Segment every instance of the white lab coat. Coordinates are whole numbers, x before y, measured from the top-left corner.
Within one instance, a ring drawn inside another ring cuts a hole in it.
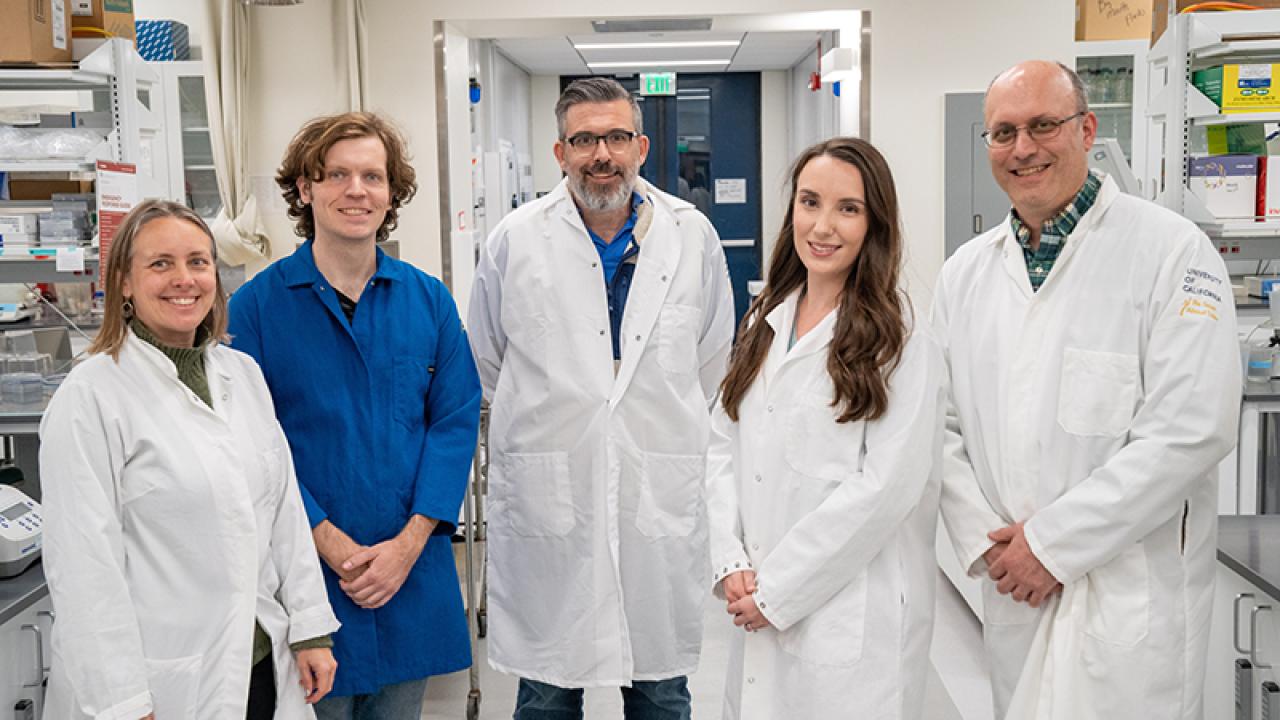
[[[950,391],[941,510],[962,566],[985,578],[986,532],[1021,520],[1034,555],[1066,586],[1063,593],[1038,610],[997,594],[993,581],[983,579],[984,625],[998,719],[1019,720],[1088,720],[1096,718],[1199,719],[1216,547],[1217,465],[1235,443],[1240,399],[1240,371],[1232,290],[1224,264],[1204,235],[1187,220],[1152,204],[1122,193],[1106,178],[1096,202],[1080,221],[1039,292],[1032,293],[1024,260],[1008,221],[964,245],[943,267],[935,300],[934,324],[949,365]]]
[[[497,670],[564,687],[619,686],[686,675],[697,667],[702,631],[701,622],[709,573],[704,494],[710,404],[726,365],[735,320],[726,266],[715,230],[691,205],[640,182],[637,189],[646,199],[635,231],[641,248],[622,322],[621,360],[615,375],[604,283],[597,253],[563,180],[552,193],[509,214],[488,238],[477,269],[467,325],[486,398],[491,399],[489,495],[489,663]]]
[[[116,362],[106,354],[96,355],[72,371],[50,403],[40,429],[46,568],[56,618],[46,719],[136,720],[153,711],[158,720],[243,718],[247,699],[255,617],[272,638],[278,700],[275,717],[281,720],[313,719],[298,683],[299,673],[287,644],[333,632],[339,625],[331,610],[292,468],[291,456],[260,370],[249,356],[219,345],[204,354],[213,410],[181,383],[171,360],[130,332]]]
[[[920,717],[932,629],[936,559],[934,551],[942,435],[943,369],[940,350],[924,328],[911,335],[891,381],[889,411],[877,421],[837,423],[838,411],[830,406],[835,391],[826,367],[836,315],[833,311],[787,351],[799,297],[798,291],[767,315],[775,336],[761,373],[742,400],[736,424],[719,407],[714,418],[707,484],[715,590],[723,598],[722,578],[748,568],[757,571],[756,603],[773,626],[750,633],[736,629],[731,644],[724,713],[726,719],[847,718],[862,720],[902,720]]]

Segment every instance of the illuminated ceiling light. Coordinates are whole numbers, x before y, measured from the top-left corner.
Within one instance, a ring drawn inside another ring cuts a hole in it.
[[[731,63],[731,59],[718,59],[714,60],[670,60],[636,61],[596,62],[587,62],[589,68],[629,68],[702,66],[727,65]]]
[[[653,42],[601,43],[594,43],[578,44],[574,46],[577,50],[647,49],[690,48],[737,47],[741,44],[739,40],[727,40],[725,41],[687,41]]]

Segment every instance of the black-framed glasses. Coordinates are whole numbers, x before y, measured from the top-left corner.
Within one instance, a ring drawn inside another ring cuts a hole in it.
[[[1004,124],[985,130],[981,135],[988,147],[995,148],[1007,147],[1015,143],[1019,131],[1025,130],[1032,140],[1039,142],[1051,139],[1059,134],[1063,125],[1070,121],[1088,115],[1086,110],[1060,119],[1046,118],[1038,118],[1025,125],[1017,126]]]
[[[610,152],[619,153],[629,148],[633,140],[638,136],[638,132],[616,129],[602,135],[585,132],[577,133],[565,139],[568,146],[578,153],[586,153],[593,152],[599,143],[603,141]]]

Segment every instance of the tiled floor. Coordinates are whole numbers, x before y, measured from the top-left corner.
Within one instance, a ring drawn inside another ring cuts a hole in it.
[[[926,704],[924,720],[991,720],[991,711],[978,636],[978,622],[940,572],[938,583],[939,598],[933,649],[933,665],[925,682]],[[690,677],[690,689],[693,699],[693,716],[699,720],[719,719],[730,633],[734,631],[714,602],[708,604],[700,671]],[[469,688],[468,672],[431,679],[422,718],[426,720],[459,720],[465,718]],[[484,660],[485,642],[481,641],[478,661],[481,698],[479,717],[483,720],[507,720],[512,716],[517,680],[492,670]],[[622,718],[620,695],[615,689],[599,689],[586,692],[586,717],[590,720],[613,720]]]

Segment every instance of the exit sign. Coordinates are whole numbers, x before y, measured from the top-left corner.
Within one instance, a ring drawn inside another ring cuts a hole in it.
[[[662,73],[641,73],[640,94],[643,96],[676,96],[676,72],[664,72]]]

